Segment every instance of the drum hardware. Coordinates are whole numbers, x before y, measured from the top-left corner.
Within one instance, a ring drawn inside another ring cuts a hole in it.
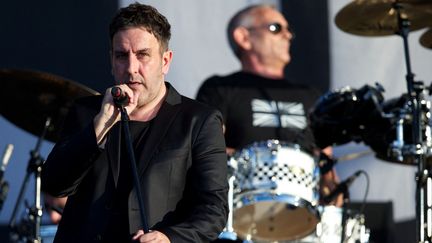
[[[0,170],[0,212],[1,212],[3,205],[4,201],[6,200],[9,189],[9,184],[8,182],[4,180],[4,173],[8,164],[14,148],[13,144],[8,144],[6,147],[2,157],[2,160]]]
[[[432,221],[431,217],[432,213],[432,203],[430,200],[432,193],[431,183],[428,183],[432,180],[429,173],[424,173],[431,169],[431,165],[426,164],[426,158],[423,147],[424,147],[424,141],[422,133],[423,124],[421,123],[423,114],[421,105],[424,101],[423,94],[424,86],[422,82],[414,80],[414,75],[411,70],[408,41],[408,36],[410,29],[411,21],[407,16],[403,16],[401,12],[403,8],[398,5],[397,12],[398,25],[399,29],[398,33],[402,38],[404,46],[405,60],[407,71],[406,77],[409,100],[410,104],[412,107],[412,145],[410,151],[418,168],[416,178],[417,182],[416,193],[416,201],[417,205],[416,210],[416,223],[417,229],[416,240],[421,243],[432,242]]]
[[[422,82],[414,80],[414,74],[412,73],[409,53],[408,38],[409,32],[430,26],[430,21],[432,17],[432,2],[427,0],[404,0],[388,1],[356,0],[344,7],[337,15],[335,21],[337,26],[341,29],[349,33],[366,36],[380,36],[397,34],[402,38],[404,51],[406,69],[407,94],[410,107],[411,129],[411,141],[408,145],[401,133],[402,122],[397,117],[397,138],[390,146],[389,154],[399,160],[404,160],[405,155],[411,158],[418,169],[415,180],[417,181],[416,194],[416,215],[417,241],[421,243],[432,242],[432,202],[430,199],[432,195],[432,178],[429,174],[431,163],[426,164],[426,152],[430,150],[427,146],[428,141],[424,141],[424,134],[429,132],[424,128],[430,125],[425,125],[422,121],[424,114],[421,106],[424,101],[423,94],[424,86]]]
[[[9,222],[9,226],[11,230],[11,235],[10,240],[13,242],[19,242],[24,241],[37,243],[42,241],[40,235],[42,211],[41,198],[41,170],[44,159],[40,155],[39,151],[43,141],[48,140],[54,142],[59,138],[59,128],[61,127],[68,109],[74,99],[85,96],[96,95],[98,93],[82,85],[55,75],[40,72],[25,70],[3,69],[0,72],[0,80],[4,80],[2,87],[10,92],[4,92],[0,98],[4,100],[2,103],[10,105],[0,106],[0,113],[7,119],[19,127],[39,137],[38,138],[35,148],[31,150],[25,177],[20,189],[18,197]],[[34,206],[26,205],[27,217],[23,218],[18,224],[16,221],[16,216],[23,199],[29,180],[33,174],[35,179]]]
[[[401,152],[404,145],[404,141],[403,130],[404,121],[403,117],[399,117],[397,120],[396,125],[396,140],[394,141],[393,142],[390,149],[391,156],[397,158],[398,161],[403,161],[403,155]]]
[[[48,117],[41,135],[38,139],[35,149],[30,152],[30,157],[27,168],[27,172],[20,190],[19,195],[12,214],[11,218],[9,222],[9,227],[12,231],[11,236],[11,240],[24,239],[29,242],[41,243],[40,228],[42,214],[41,197],[41,168],[44,160],[39,153],[41,145],[48,127],[52,124],[50,124],[51,119]],[[18,211],[20,203],[22,203],[23,197],[31,175],[34,175],[35,181],[35,188],[34,203],[35,203],[33,207],[27,207],[28,215],[28,222],[20,222],[26,224],[28,224],[31,226],[29,230],[23,232],[18,230],[23,227],[17,226],[16,221],[16,215]]]
[[[228,199],[229,212],[228,217],[227,223],[223,231],[219,236],[218,239],[222,239],[234,241],[237,240],[237,235],[234,230],[233,225],[233,203],[234,193],[233,191],[234,187],[234,183],[235,177],[233,173],[229,173],[228,184],[229,184]],[[228,168],[230,168],[230,166],[228,163]]]

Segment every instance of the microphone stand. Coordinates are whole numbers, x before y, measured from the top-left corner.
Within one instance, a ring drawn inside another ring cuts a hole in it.
[[[345,241],[347,228],[346,225],[347,219],[349,218],[350,214],[347,204],[349,203],[350,198],[350,194],[348,189],[348,185],[344,188],[343,195],[342,216],[342,220],[341,225],[342,225],[341,234],[341,238],[340,236],[341,242],[339,243],[344,243]]]
[[[422,94],[424,87],[423,83],[419,81],[414,81],[414,75],[411,70],[408,41],[409,27],[410,23],[408,19],[402,16],[401,12],[402,6],[396,3],[394,7],[397,11],[399,30],[398,34],[402,37],[403,41],[406,67],[407,71],[406,78],[408,91],[409,101],[412,107],[412,139],[413,143],[410,147],[408,151],[409,156],[413,156],[418,168],[416,175],[416,231],[416,241],[420,243],[432,242],[432,201],[430,197],[432,196],[432,178],[430,172],[430,164],[426,167],[425,162],[422,131],[421,126],[422,114],[421,107],[423,99]]]
[[[43,160],[39,153],[41,144],[45,136],[46,132],[51,124],[51,118],[47,117],[42,134],[38,139],[37,143],[35,147],[30,153],[31,156],[28,163],[27,172],[20,190],[19,195],[12,214],[11,218],[9,222],[9,227],[11,231],[11,238],[12,242],[17,241],[19,237],[25,235],[27,242],[36,243],[41,243],[42,241],[40,233],[40,229],[42,213],[41,198],[41,172],[42,168]],[[35,179],[35,195],[34,199],[35,205],[28,209],[28,221],[20,222],[22,223],[16,227],[16,215],[18,211],[20,205],[23,199],[24,193],[27,187],[30,176],[34,173]]]
[[[5,149],[2,159],[0,171],[0,212],[1,212],[3,205],[3,204],[7,197],[9,190],[9,182],[4,179],[4,175],[6,168],[7,165],[13,150],[13,146],[12,144],[8,144]]]
[[[140,215],[142,226],[144,233],[148,233],[149,229],[147,221],[145,215],[145,210],[141,192],[141,188],[137,170],[135,155],[132,144],[130,132],[129,127],[129,117],[124,106],[114,101],[115,104],[120,111],[121,115],[121,125],[124,131],[125,137],[125,141],[129,158],[130,160],[132,171],[133,176],[135,193],[137,194],[138,204],[139,202]]]

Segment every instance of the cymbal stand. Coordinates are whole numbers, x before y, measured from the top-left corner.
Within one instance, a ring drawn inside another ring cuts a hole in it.
[[[42,134],[38,139],[36,146],[30,153],[30,158],[28,163],[27,172],[20,190],[19,195],[9,222],[9,227],[11,231],[11,242],[15,242],[22,239],[19,238],[23,236],[26,242],[37,243],[41,243],[42,241],[40,234],[40,227],[42,214],[41,197],[41,171],[43,160],[39,153],[42,142],[51,123],[51,118],[47,117]],[[34,173],[35,179],[35,189],[34,206],[27,209],[28,217],[29,218],[17,225],[16,224],[16,215],[23,199],[24,193],[28,184],[30,176]]]
[[[416,180],[416,242],[423,243],[432,242],[432,178],[429,166],[425,166],[425,152],[422,134],[422,114],[421,105],[424,100],[422,95],[424,88],[423,82],[418,81],[414,81],[414,74],[412,73],[409,53],[408,38],[410,22],[401,12],[402,6],[396,3],[393,5],[397,13],[399,29],[399,34],[403,40],[406,67],[407,71],[406,77],[409,100],[411,106],[412,118],[412,139],[413,143],[409,151],[410,155],[413,155],[418,167],[415,180]]]

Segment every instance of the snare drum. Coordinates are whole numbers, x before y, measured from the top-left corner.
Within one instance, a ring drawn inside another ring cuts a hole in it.
[[[298,239],[310,234],[314,229],[319,220],[318,213],[316,207],[318,200],[318,193],[319,171],[314,157],[302,150],[299,145],[286,143],[274,139],[262,142],[258,142],[239,151],[233,156],[230,163],[234,170],[235,179],[234,188],[233,227],[236,233],[244,239],[256,241],[276,241]]]

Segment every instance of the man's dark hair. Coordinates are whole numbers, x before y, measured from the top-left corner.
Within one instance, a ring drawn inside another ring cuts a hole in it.
[[[111,45],[112,46],[113,37],[118,31],[123,30],[130,28],[143,28],[150,33],[154,35],[159,42],[161,48],[161,52],[168,50],[168,45],[171,35],[170,31],[171,27],[166,17],[161,14],[153,7],[148,5],[142,4],[136,2],[126,7],[119,9],[119,10],[110,23],[109,30]]]

